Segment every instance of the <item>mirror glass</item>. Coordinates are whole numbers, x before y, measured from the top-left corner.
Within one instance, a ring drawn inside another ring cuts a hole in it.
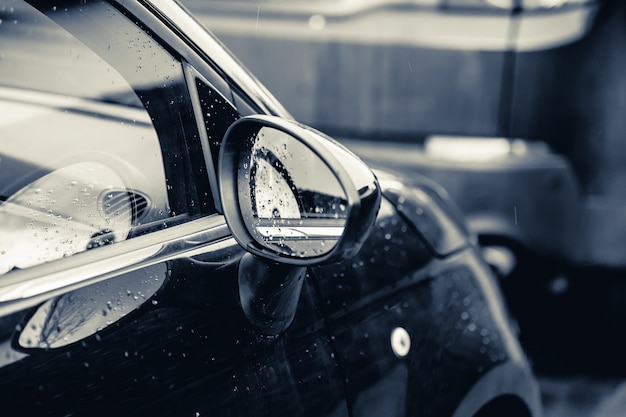
[[[255,240],[259,243],[288,256],[297,257],[311,257],[323,255],[332,250],[343,234],[347,219],[347,200],[346,193],[334,173],[313,151],[296,139],[283,131],[265,126],[249,139],[243,149],[239,161],[237,180],[239,202],[245,223]]]

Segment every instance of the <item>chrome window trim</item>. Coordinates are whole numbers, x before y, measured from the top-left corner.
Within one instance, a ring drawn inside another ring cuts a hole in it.
[[[137,237],[121,242],[73,255],[69,257],[23,270],[15,270],[0,277],[0,316],[6,315],[35,306],[48,299],[68,292],[110,279],[125,273],[166,261],[182,258],[187,258],[238,245],[231,236],[224,217],[219,214],[195,220],[160,231]]]

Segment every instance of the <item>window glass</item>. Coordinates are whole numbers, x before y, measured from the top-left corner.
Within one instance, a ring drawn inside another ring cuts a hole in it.
[[[189,215],[196,190],[184,181],[190,151],[181,138],[186,137],[179,112],[187,112],[182,65],[130,21],[112,8],[101,2],[84,2],[74,10],[61,6],[46,9],[53,20],[23,2],[7,0],[0,7],[0,192],[0,276],[16,268],[22,269],[111,243],[123,241],[133,236],[164,227]],[[55,23],[55,14],[69,22],[62,27]],[[90,19],[72,18],[72,13],[90,14]],[[80,41],[68,32],[81,34]],[[85,39],[81,33],[89,33],[92,39]],[[86,27],[84,22],[94,22],[92,27]]]
[[[230,125],[240,117],[238,113],[230,103],[220,94],[200,78],[195,78],[195,82],[202,113],[202,117],[207,133],[207,139],[209,144],[212,161],[214,167],[218,167],[218,160],[219,150],[226,131]]]

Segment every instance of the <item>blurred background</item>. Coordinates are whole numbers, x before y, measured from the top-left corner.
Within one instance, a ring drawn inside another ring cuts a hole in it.
[[[521,340],[539,376],[547,416],[585,416],[602,417],[626,415],[626,343],[622,336],[626,325],[626,8],[623,0],[181,0],[273,92],[297,120],[318,128],[343,142],[371,165],[399,172],[410,180],[423,174],[439,182],[461,208],[484,250],[485,256],[499,276],[513,315],[519,324]]]

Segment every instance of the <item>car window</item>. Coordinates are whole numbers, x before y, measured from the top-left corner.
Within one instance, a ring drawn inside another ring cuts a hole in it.
[[[216,168],[218,165],[219,150],[223,138],[229,126],[240,117],[234,106],[230,103],[205,80],[197,74],[192,74],[199,103],[202,117],[201,125],[203,124],[207,133],[207,140],[211,157],[210,163]]]
[[[0,37],[2,44],[0,63],[0,275],[131,238],[213,211],[205,168],[192,162],[196,145],[185,143],[186,137],[193,137],[193,117],[185,90],[183,64],[122,14],[100,2],[84,3],[79,9],[70,10],[62,6],[45,9],[51,19],[23,2],[8,0],[0,8]],[[71,20],[72,13],[92,14],[94,26],[85,29],[82,19]],[[73,34],[81,34],[79,41]]]

